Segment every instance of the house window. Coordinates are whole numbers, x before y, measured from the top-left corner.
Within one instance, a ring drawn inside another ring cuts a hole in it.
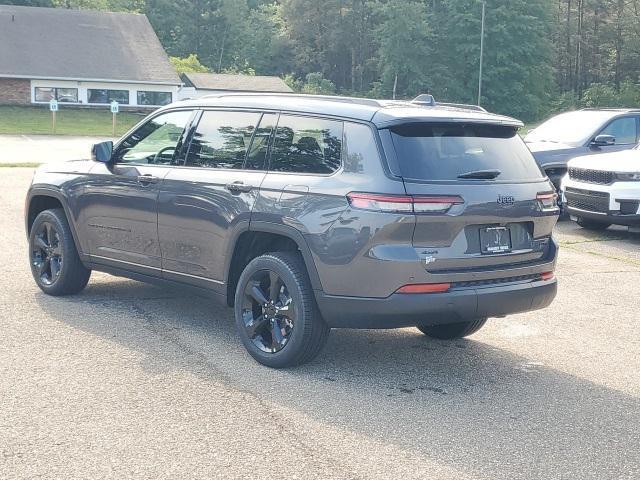
[[[88,89],[88,103],[103,104],[110,104],[113,100],[121,104],[129,104],[129,91],[127,90],[94,89]]]
[[[144,105],[157,106],[169,104],[172,100],[172,96],[171,92],[142,91],[137,91],[137,101],[138,105]]]
[[[45,87],[35,87],[35,102],[48,102],[53,99],[55,99],[60,102],[73,103],[78,103],[78,88],[67,88]]]

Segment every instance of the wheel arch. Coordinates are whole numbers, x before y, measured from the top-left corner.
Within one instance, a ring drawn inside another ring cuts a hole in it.
[[[75,223],[70,211],[65,195],[60,190],[44,187],[31,188],[27,196],[25,208],[25,230],[28,237],[30,234],[32,225],[38,214],[45,210],[55,208],[62,208],[64,212],[70,227],[75,246],[79,254],[81,259],[84,259],[76,229]]]
[[[321,290],[322,288],[319,276],[309,247],[302,233],[294,228],[289,226],[265,222],[253,222],[249,225],[236,231],[228,249],[225,266],[227,291],[227,305],[232,306],[234,301],[236,285],[240,275],[245,266],[255,257],[271,251],[300,251],[312,286],[314,290]]]

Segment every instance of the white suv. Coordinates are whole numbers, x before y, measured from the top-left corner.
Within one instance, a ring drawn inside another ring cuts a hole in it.
[[[624,225],[634,230],[640,229],[640,149],[637,147],[631,150],[577,157],[568,162],[568,174],[563,178],[561,188],[564,201],[570,216],[582,227],[595,230],[602,230],[613,224]]]

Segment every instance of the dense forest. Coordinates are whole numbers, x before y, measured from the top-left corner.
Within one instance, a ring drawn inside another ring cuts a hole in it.
[[[398,99],[429,92],[442,101],[477,103],[482,1],[476,0],[46,0],[18,1],[14,4],[141,12],[147,15],[165,48],[179,69],[273,75],[280,75],[297,90],[312,93],[336,93],[390,98],[395,88]],[[482,105],[493,111],[510,114],[532,122],[552,112],[578,106],[640,106],[640,0],[486,0]]]

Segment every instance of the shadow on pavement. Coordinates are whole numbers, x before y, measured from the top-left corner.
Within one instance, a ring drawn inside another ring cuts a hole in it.
[[[246,354],[236,337],[232,311],[209,300],[172,290],[119,279],[91,283],[82,295],[57,299],[36,293],[40,307],[58,321],[144,354],[142,367],[156,374],[182,370],[251,394],[258,402],[269,401],[277,411],[293,410],[339,432],[398,448],[467,473],[501,479],[528,478],[637,478],[640,461],[638,450],[638,426],[640,422],[640,402],[637,398],[544,366],[472,338],[451,342],[432,341],[413,329],[389,331],[334,331],[324,352],[311,365],[279,372],[258,365]],[[376,456],[376,451],[359,451],[359,455]]]

